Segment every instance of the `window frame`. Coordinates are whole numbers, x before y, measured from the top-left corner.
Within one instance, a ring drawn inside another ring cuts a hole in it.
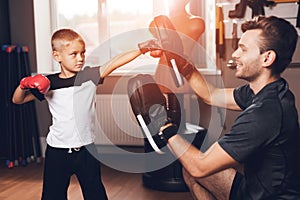
[[[59,71],[60,70],[58,65],[52,58],[51,46],[50,42],[51,36],[53,31],[57,29],[57,19],[55,13],[56,4],[56,0],[42,1],[38,0],[34,0],[34,12],[35,28],[37,56],[37,73],[42,73],[47,74]],[[215,15],[211,14],[214,12],[205,12],[207,7],[210,11],[215,9],[215,0],[202,2],[205,6],[199,6],[202,8],[199,12],[203,15],[205,19],[206,27],[205,34],[201,37],[201,41],[204,45],[206,49],[207,53],[206,64],[207,68],[200,68],[199,71],[213,73],[218,70],[215,64],[216,59],[215,38]],[[109,36],[106,29],[100,33],[99,39],[99,43],[109,39]],[[102,25],[108,26],[107,21],[107,15],[100,14],[104,18],[99,18]],[[106,0],[97,0],[100,2],[98,8],[99,9],[104,9],[100,6],[105,6]],[[128,71],[123,71],[123,73],[121,68],[118,72],[111,74],[121,75],[124,73],[124,75],[128,74]],[[109,48],[105,55],[105,59],[109,60],[111,57]],[[162,10],[154,10],[153,16],[155,16],[162,13]],[[154,6],[160,4],[161,4],[162,0],[153,0]]]

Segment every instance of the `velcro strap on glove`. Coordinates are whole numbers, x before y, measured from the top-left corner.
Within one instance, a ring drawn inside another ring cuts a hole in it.
[[[169,126],[162,131],[158,133],[159,139],[166,145],[168,141],[172,136],[176,135],[178,130],[178,126],[175,124],[171,124],[173,125]]]

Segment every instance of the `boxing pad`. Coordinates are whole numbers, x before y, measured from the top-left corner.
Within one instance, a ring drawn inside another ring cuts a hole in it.
[[[130,102],[133,112],[135,115],[138,122],[142,129],[144,134],[151,146],[156,152],[161,154],[165,153],[160,149],[167,145],[166,144],[168,139],[177,133],[180,121],[176,122],[172,120],[172,116],[168,116],[168,112],[166,103],[166,99],[155,82],[151,75],[144,75],[140,74],[128,80],[128,85],[127,89]],[[171,123],[173,124],[161,132],[160,129],[163,125]]]
[[[181,39],[179,35],[171,21],[167,16],[163,15],[160,15],[155,17],[153,21],[153,25],[152,25],[154,29],[151,28],[150,31],[158,40],[162,49],[163,50],[168,62],[168,66],[170,66],[174,69],[171,71],[172,75],[174,81],[176,86],[178,87],[183,85],[183,80],[181,76],[177,66],[180,65],[184,65],[186,61],[181,57],[186,57],[183,55],[184,51],[183,44]]]
[[[153,34],[158,40],[164,50],[168,53],[172,53],[180,55],[183,55],[183,50],[184,50],[182,41],[179,35],[171,21],[167,16],[163,15],[160,15],[153,18],[153,26],[154,30],[150,29],[150,30]]]
[[[45,76],[40,74],[38,74],[34,76],[29,76],[22,79],[21,78],[20,84],[20,88],[23,89],[37,89],[39,92],[43,94],[47,93],[50,87],[50,83],[49,79]]]

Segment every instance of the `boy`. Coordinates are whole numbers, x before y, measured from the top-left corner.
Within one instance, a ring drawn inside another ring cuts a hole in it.
[[[137,49],[117,56],[103,66],[104,71],[100,70],[100,67],[87,67],[83,69],[85,61],[85,43],[82,37],[77,33],[70,29],[60,29],[53,34],[51,39],[52,49],[52,57],[60,64],[61,72],[46,76],[39,75],[23,78],[14,93],[12,101],[17,104],[22,104],[35,99],[43,100],[47,100],[52,117],[52,123],[47,138],[47,146],[45,154],[42,200],[52,199],[53,200],[67,199],[67,191],[69,184],[71,175],[75,174],[79,181],[82,191],[84,199],[107,199],[107,195],[101,180],[100,162],[91,155],[90,151],[97,151],[93,145],[93,139],[95,108],[95,97],[97,85],[102,83],[104,78],[109,75],[112,71],[141,55],[141,51]]]

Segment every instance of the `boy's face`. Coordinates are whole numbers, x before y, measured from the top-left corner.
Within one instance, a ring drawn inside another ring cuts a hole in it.
[[[61,69],[66,75],[71,76],[75,74],[81,70],[85,62],[85,51],[86,51],[84,42],[79,40],[74,40],[74,41],[66,43],[62,48],[58,50],[53,52],[53,56],[56,61],[60,63],[61,67]]]

